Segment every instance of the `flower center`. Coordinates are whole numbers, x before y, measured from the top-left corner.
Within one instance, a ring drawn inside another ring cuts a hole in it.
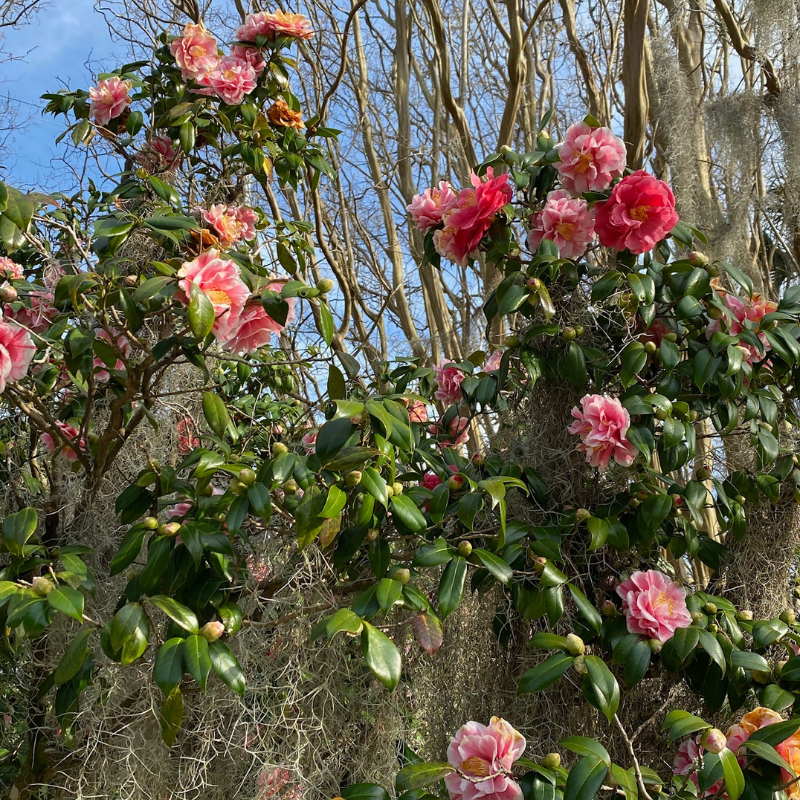
[[[235,73],[233,69],[228,69],[223,73],[224,77],[227,81],[233,81],[235,78]]]
[[[212,289],[205,292],[210,301],[215,305],[230,305],[231,303],[229,295],[224,290],[218,290]]]
[[[563,222],[556,225],[556,231],[560,237],[567,241],[571,241],[574,235],[575,226],[574,223]]]
[[[669,616],[673,616],[675,603],[674,599],[668,597],[666,592],[661,592],[658,597],[658,605],[662,606],[666,606],[666,609]]]
[[[490,764],[485,760],[477,756],[472,756],[461,763],[460,768],[461,771],[476,777],[487,777],[490,773]]]
[[[629,213],[631,218],[638,221],[642,222],[647,221],[648,217],[648,213],[651,207],[647,205],[643,205],[632,208]]]
[[[575,171],[579,174],[584,174],[589,168],[594,161],[594,157],[592,153],[586,153],[576,150],[573,155],[577,158],[577,162],[575,165]]]
[[[201,57],[205,55],[205,48],[201,45],[195,45],[189,48],[189,52],[192,57]]]

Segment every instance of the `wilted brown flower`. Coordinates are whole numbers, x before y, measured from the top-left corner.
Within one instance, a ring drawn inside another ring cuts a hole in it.
[[[301,131],[305,126],[300,112],[293,111],[281,97],[267,110],[267,117],[273,125],[293,128]]]

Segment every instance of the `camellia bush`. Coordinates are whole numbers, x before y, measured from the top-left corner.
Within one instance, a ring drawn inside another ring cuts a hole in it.
[[[438,761],[424,760],[405,747],[394,787],[363,783],[341,786],[341,797],[476,800],[588,800],[596,796],[769,798],[800,796],[800,720],[790,716],[800,692],[800,630],[791,609],[766,620],[709,589],[709,576],[724,569],[729,547],[748,538],[748,507],[800,495],[800,471],[789,443],[796,420],[800,287],[769,301],[734,264],[709,263],[703,233],[679,220],[670,186],[643,170],[629,171],[623,141],[590,117],[571,125],[562,144],[550,139],[546,114],[533,152],[492,154],[457,188],[446,181],[420,192],[409,207],[409,222],[425,234],[426,258],[495,269],[498,283],[484,305],[487,344],[465,360],[431,364],[418,357],[368,365],[346,351],[328,298],[336,284],[317,272],[313,226],[256,201],[279,187],[316,189],[334,176],[327,144],[337,133],[316,116],[305,118],[290,88],[291,49],[314,35],[301,15],[261,12],[246,19],[226,54],[204,26],[190,22],[178,38],[164,36],[151,62],[126,64],[90,89],[47,95],[47,112],[65,117],[75,146],[94,146],[100,138],[122,166],[116,180],[70,195],[27,194],[0,184],[2,259],[0,342],[4,503],[0,592],[5,682],[27,663],[22,743],[11,753],[15,797],[40,797],[57,771],[40,731],[54,717],[65,749],[90,687],[126,670],[146,671],[162,695],[158,716],[165,747],[180,758],[182,727],[196,697],[218,681],[248,702],[247,676],[237,655],[237,639],[250,620],[244,602],[259,537],[279,538],[297,559],[316,550],[327,566],[319,580],[338,592],[330,608],[297,609],[315,620],[310,642],[349,640],[353,658],[391,694],[402,683],[410,642],[435,658],[447,635],[447,619],[471,593],[499,592],[541,658],[518,682],[523,696],[571,679],[596,721],[593,734],[563,738],[558,751],[536,760],[520,732],[505,719],[465,720]],[[645,763],[618,712],[622,697],[650,674],[674,675],[691,710],[665,706],[662,722],[675,772]],[[553,489],[563,476],[535,471],[507,434],[541,397],[564,418],[559,432],[588,504],[575,507]],[[81,541],[110,488],[123,533],[101,553]],[[137,436],[175,427],[175,458],[158,461]],[[287,333],[305,319],[303,350]],[[515,719],[514,725],[535,731],[548,721]],[[62,642],[53,669],[36,668]],[[624,742],[622,760],[608,753],[611,739]],[[705,458],[733,443],[728,458]]]

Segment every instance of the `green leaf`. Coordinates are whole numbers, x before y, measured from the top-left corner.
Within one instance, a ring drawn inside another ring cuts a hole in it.
[[[360,484],[366,491],[383,505],[386,506],[389,500],[387,483],[378,471],[373,467],[365,467],[362,472],[362,476]]]
[[[438,589],[438,595],[440,614],[443,619],[455,610],[460,603],[463,595],[468,562],[462,557],[456,555],[447,565],[441,577]]]
[[[796,718],[766,726],[758,730],[751,735],[749,740],[761,741],[774,747],[795,733],[800,729],[800,719]]]
[[[590,517],[587,521],[587,526],[591,535],[591,540],[588,550],[594,550],[601,548],[607,541],[609,533],[609,525],[606,519],[595,517]]]
[[[268,523],[271,517],[272,510],[271,501],[271,496],[268,489],[261,483],[256,483],[248,488],[247,498],[252,509],[265,523]]]
[[[245,686],[245,678],[244,673],[237,659],[228,646],[220,640],[209,643],[209,654],[214,671],[221,680],[232,690],[243,697]]]
[[[635,378],[647,362],[647,355],[643,343],[636,341],[632,341],[623,350],[621,354],[621,371],[620,376],[623,386],[627,387],[633,383]]]
[[[213,304],[207,296],[198,286],[195,282],[190,282],[190,294],[188,310],[188,319],[190,330],[198,342],[203,342],[213,328],[215,321],[215,313]]]
[[[588,378],[585,357],[583,350],[575,341],[570,341],[564,362],[564,373],[567,379],[577,388],[581,388],[586,382]]]
[[[396,787],[398,792],[403,792],[428,786],[437,782],[453,771],[453,767],[446,763],[438,762],[428,762],[419,764],[410,764],[404,767],[396,775]]]
[[[113,576],[119,573],[130,565],[137,557],[141,550],[145,536],[147,531],[143,525],[134,525],[124,536],[116,553],[109,564],[110,575]]]
[[[726,790],[730,800],[738,800],[744,789],[744,777],[736,756],[730,749],[726,748],[718,755],[722,764]]]
[[[698,628],[699,638],[700,644],[709,656],[719,667],[723,675],[725,674],[727,665],[723,649],[714,635],[705,629]]]
[[[197,682],[205,693],[209,674],[212,668],[208,641],[204,638],[198,635],[194,635],[187,637],[184,641],[184,657],[187,671]]]
[[[147,647],[150,633],[150,628],[148,620],[141,606],[137,603],[131,602],[122,607],[115,615],[110,625],[110,640],[114,651],[121,651],[121,665],[128,665],[140,657]]]
[[[202,401],[203,414],[209,426],[212,430],[219,438],[224,438],[227,432],[233,442],[237,440],[238,434],[229,414],[224,400],[219,396],[211,392],[203,392]]]
[[[416,551],[412,566],[420,566],[427,567],[436,566],[449,562],[456,554],[456,550],[444,539],[440,537],[435,540],[432,544],[420,546]],[[797,663],[800,664],[800,658]]]
[[[400,678],[402,662],[400,654],[394,643],[384,634],[364,620],[361,637],[362,651],[367,665],[378,680],[390,690],[394,690],[398,683]]]
[[[320,429],[316,440],[315,453],[321,464],[326,464],[341,451],[355,430],[353,423],[346,416],[327,421]]]
[[[335,333],[335,326],[332,314],[329,305],[324,302],[320,302],[319,307],[319,316],[320,332],[327,346],[330,347]]]
[[[585,663],[588,671],[585,677],[594,691],[594,696],[600,709],[604,714],[610,723],[613,718],[619,705],[620,699],[619,687],[615,678],[602,659],[596,656],[585,656]]]
[[[61,686],[69,681],[78,674],[85,661],[89,639],[93,633],[93,629],[89,628],[80,631],[68,646],[54,672],[53,679],[56,686]]]
[[[336,518],[343,509],[347,501],[347,493],[334,483],[330,488],[324,507],[318,516],[328,519]]]
[[[731,666],[740,667],[747,670],[764,671],[769,671],[769,666],[764,657],[756,653],[738,650],[733,650],[730,655]]]
[[[305,493],[295,512],[295,527],[299,549],[303,549],[314,541],[321,531],[326,521],[320,514],[325,506],[326,498],[318,486],[312,485]]]
[[[159,721],[163,740],[168,747],[171,747],[175,740],[182,724],[183,712],[183,698],[179,688],[175,687],[172,691],[163,704],[160,712]]]
[[[568,645],[566,637],[546,632],[538,632],[532,636],[528,643],[531,646],[544,649],[557,649],[566,652]]]
[[[392,513],[410,530],[414,533],[421,533],[425,531],[427,527],[427,523],[424,516],[409,496],[403,494],[398,496],[394,494],[391,498],[391,503]]]
[[[561,740],[556,744],[560,747],[562,747],[581,756],[595,757],[599,759],[610,766],[611,762],[611,758],[607,750],[600,742],[593,738],[574,735]]]
[[[390,578],[382,578],[378,584],[376,591],[376,598],[382,611],[386,613],[399,601],[402,595],[403,584]]]
[[[55,609],[66,615],[75,619],[79,622],[83,622],[84,598],[83,594],[79,591],[69,586],[64,585],[51,591],[47,596],[48,603]]]
[[[549,687],[557,681],[572,665],[575,657],[562,653],[555,653],[533,668],[525,672],[521,677],[516,694],[534,693]]]
[[[158,608],[182,628],[192,634],[197,634],[199,629],[199,623],[196,615],[188,608],[170,597],[162,595],[156,595],[149,598],[150,602]]]
[[[389,800],[389,796],[385,789],[378,785],[370,783],[361,783],[352,785],[341,791],[341,796],[346,800]]]
[[[608,766],[604,761],[594,756],[584,756],[570,771],[564,789],[563,800],[591,800],[596,796],[602,785],[608,771]]]
[[[570,583],[568,588],[579,611],[589,625],[599,634],[602,626],[602,618],[600,614],[584,594],[575,586]]]
[[[24,547],[28,540],[35,532],[38,521],[37,512],[32,508],[26,508],[18,512],[6,516],[3,522],[3,538],[11,555],[22,556]]]
[[[171,693],[180,683],[186,670],[183,650],[184,638],[176,637],[168,640],[159,648],[153,670],[154,680],[164,695],[168,698]]]
[[[486,568],[497,580],[506,585],[510,585],[513,577],[513,572],[510,566],[504,561],[496,555],[482,548],[476,548],[473,552],[480,560]]]
[[[745,742],[744,747],[760,758],[774,764],[782,769],[786,770],[792,777],[796,777],[796,772],[786,761],[772,746],[762,741],[753,739]]]
[[[328,641],[332,640],[333,636],[340,632],[346,632],[352,634],[360,634],[362,630],[362,620],[350,608],[343,608],[338,610],[333,614],[320,621],[312,630],[310,636],[310,642],[314,642],[318,638],[323,635],[327,636]]]

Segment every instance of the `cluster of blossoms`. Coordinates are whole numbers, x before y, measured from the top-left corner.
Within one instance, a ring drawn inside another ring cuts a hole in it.
[[[447,750],[447,761],[456,771],[445,776],[445,783],[452,800],[520,800],[523,796],[520,786],[513,779],[511,772],[514,764],[524,753],[526,746],[525,738],[507,722],[499,717],[492,717],[488,726],[477,722],[471,721],[462,726],[451,740]]]
[[[239,241],[251,241],[256,235],[255,225],[258,221],[258,215],[253,209],[246,206],[227,206],[223,204],[217,204],[212,206],[207,210],[201,210],[203,220],[215,231],[221,244],[227,247]]]
[[[692,621],[686,602],[686,591],[682,586],[663,573],[655,570],[634,572],[629,579],[621,583],[616,590],[622,601],[622,610],[625,615],[628,631],[663,643],[670,639],[678,628],[688,627]]]
[[[251,353],[268,343],[272,334],[280,332],[285,326],[279,323],[268,315],[258,297],[252,297],[249,289],[242,279],[240,269],[232,260],[221,258],[217,250],[213,249],[204,252],[190,262],[185,262],[178,272],[180,291],[179,300],[188,304],[193,284],[206,295],[214,308],[215,320],[212,330],[218,342],[232,352],[242,354]],[[294,298],[287,300],[289,307],[288,324],[294,318]],[[282,284],[278,282],[270,282],[263,288],[280,292]]]
[[[697,786],[698,782],[697,771],[701,765],[700,759],[705,751],[717,753],[726,748],[735,754],[741,766],[745,761],[742,747],[752,734],[763,728],[783,721],[782,717],[774,710],[763,707],[758,707],[744,715],[739,723],[731,726],[725,734],[715,728],[683,742],[679,748],[674,760],[673,771],[676,776],[687,776]],[[800,774],[800,733],[795,733],[783,741],[775,745],[775,749],[778,753],[796,773]],[[793,800],[800,798],[800,786],[795,780],[786,790],[787,797]],[[721,779],[717,783],[707,789],[701,796],[705,797],[717,795],[723,788],[725,782]],[[781,767],[781,779],[783,783],[790,783],[794,777],[785,769]]]
[[[626,164],[626,152],[623,140],[606,127],[592,127],[583,121],[570,126],[558,151],[561,160],[555,164],[560,180],[560,188],[548,193],[544,207],[532,216],[527,241],[529,249],[535,252],[543,239],[553,240],[563,258],[579,259],[597,237],[604,247],[629,250],[638,255],[650,250],[673,229],[678,220],[673,193],[667,184],[640,170],[625,177],[614,186],[607,200],[589,201],[582,195],[607,191],[615,181],[623,176]],[[440,256],[463,266],[476,254],[481,241],[498,213],[513,198],[507,175],[496,176],[489,167],[485,182],[472,173],[471,185],[457,194],[449,183],[444,182],[415,196],[407,208],[417,229],[424,232],[434,229],[433,245]]]

